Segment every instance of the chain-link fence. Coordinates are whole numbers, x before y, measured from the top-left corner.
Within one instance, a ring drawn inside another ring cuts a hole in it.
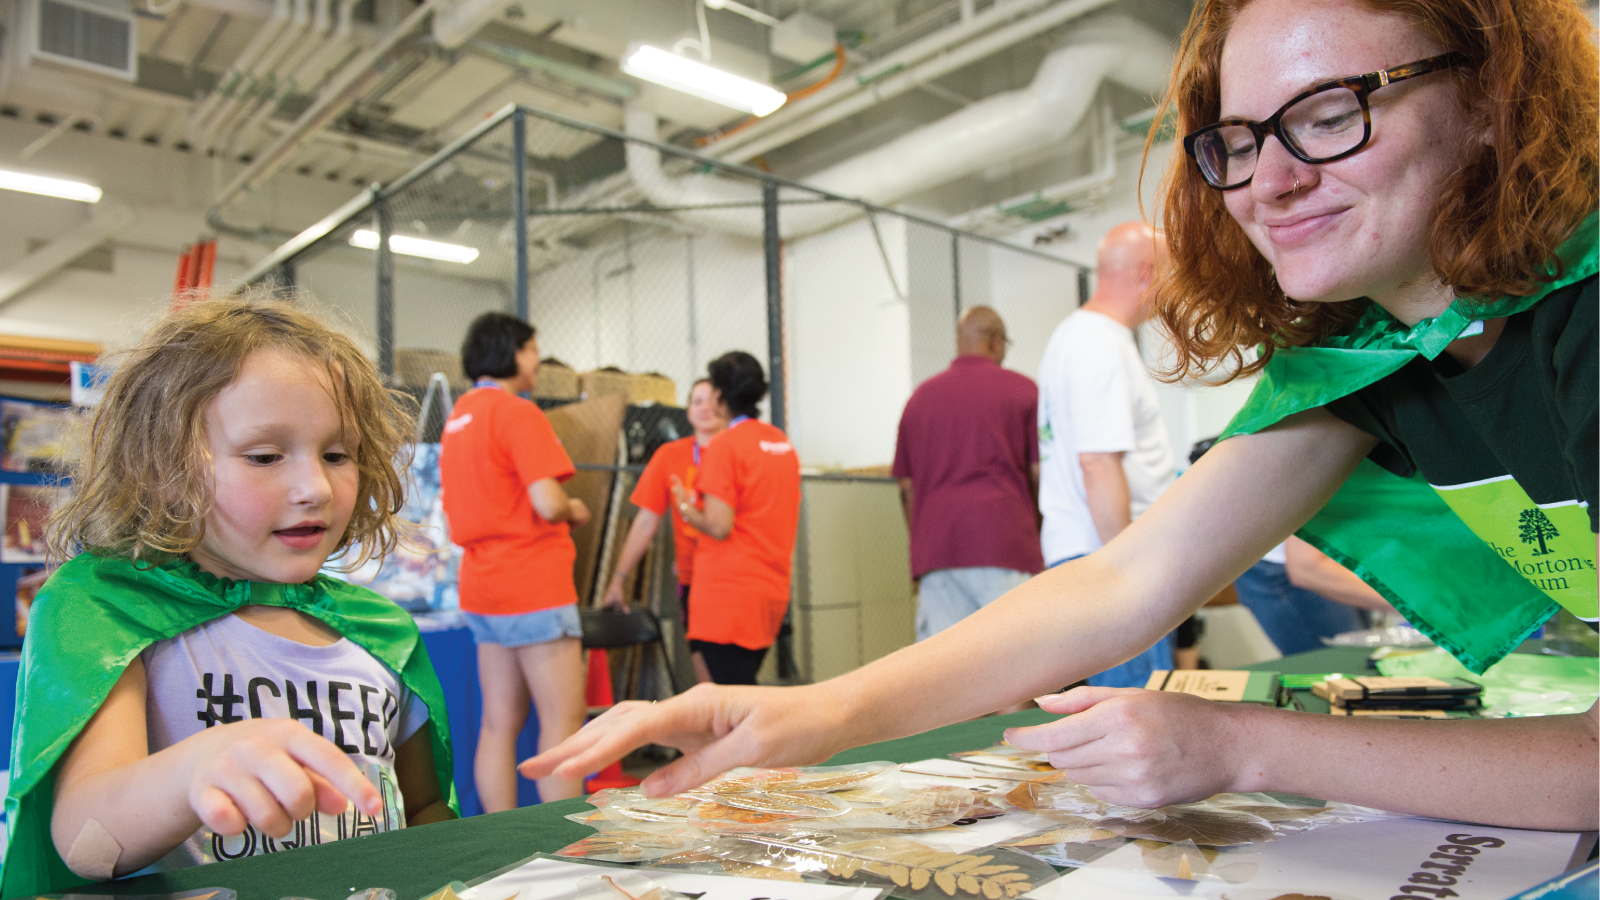
[[[617,457],[579,461],[603,480],[592,487],[602,528],[580,548],[579,596],[597,601],[632,516],[626,497],[635,471],[662,440],[689,434],[685,420],[648,409],[681,405],[710,360],[730,350],[747,350],[765,363],[773,386],[763,414],[789,433],[808,473],[835,473],[832,482],[808,481],[793,615],[801,646],[784,678],[814,678],[865,662],[912,638],[911,591],[896,496],[887,478],[900,413],[914,386],[946,367],[955,353],[955,324],[962,310],[984,304],[999,311],[1013,340],[1007,366],[1033,376],[1051,329],[1080,302],[1080,270],[1068,262],[909,214],[823,193],[655,139],[655,121],[629,114],[626,134],[533,109],[508,107],[392,185],[368,191],[268,257],[253,277],[278,279],[339,308],[364,333],[382,370],[419,397],[433,372],[443,373],[457,393],[467,386],[456,355],[468,323],[488,309],[518,314],[536,326],[543,363],[536,398],[547,407],[611,393],[628,394]],[[889,541],[833,541],[869,519]],[[905,569],[897,590],[867,572]],[[815,648],[825,645],[859,649],[835,660]],[[648,598],[642,577],[634,594],[660,609],[662,598]]]

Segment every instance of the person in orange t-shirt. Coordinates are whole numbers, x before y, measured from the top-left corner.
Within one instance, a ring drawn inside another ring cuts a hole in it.
[[[539,358],[535,329],[522,320],[499,313],[486,313],[472,322],[462,348],[463,367],[476,386],[456,402],[441,439],[440,470],[443,503],[453,541],[464,548],[459,581],[460,608],[476,643],[483,708],[475,762],[476,789],[487,813],[516,807],[516,738],[526,721],[531,696],[538,716],[540,751],[577,732],[586,714],[584,663],[573,573],[576,550],[569,530],[587,523],[591,515],[581,500],[569,498],[560,484],[576,472],[547,418],[535,404],[516,395],[534,387]],[[541,801],[564,799],[581,794],[582,780],[550,776],[536,781]]]
[[[627,606],[623,593],[625,580],[647,552],[660,520],[674,505],[670,478],[678,478],[691,498],[695,496],[695,479],[704,447],[727,427],[730,415],[708,379],[701,379],[692,384],[687,412],[694,434],[662,445],[652,454],[629,500],[639,509],[626,538],[615,573],[604,596],[604,605],[621,608]],[[688,622],[688,601],[698,532],[678,514],[671,518],[674,538],[675,570],[678,579],[682,621]],[[703,682],[712,680],[702,656],[695,652],[693,659],[697,679]]]
[[[759,421],[757,405],[769,389],[760,363],[748,353],[733,351],[713,360],[708,367],[711,383],[733,417],[727,429],[706,446],[695,486],[704,503],[701,509],[685,484],[673,476],[673,496],[680,515],[703,535],[697,544],[691,594],[694,600],[687,630],[690,647],[702,656],[713,681],[719,684],[753,684],[764,657],[777,635],[789,601],[792,557],[798,525],[801,493],[799,460],[788,437],[780,429]]]

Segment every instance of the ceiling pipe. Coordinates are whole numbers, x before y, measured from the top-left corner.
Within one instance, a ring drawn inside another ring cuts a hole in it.
[[[744,129],[700,149],[704,154],[734,162],[746,161],[962,67],[1110,4],[1113,0],[1063,0],[1052,5],[1046,0],[1001,0],[980,13],[896,51],[811,96],[779,110]]]
[[[249,139],[255,132],[277,109],[282,102],[300,91],[299,77],[312,60],[320,60],[334,41],[332,30],[331,0],[315,0],[315,11],[312,17],[310,40],[305,43],[305,51],[292,61],[288,58],[273,71],[268,73],[268,92],[238,128],[231,129],[231,150],[239,150],[241,143]]]
[[[1019,217],[1019,210],[1098,200],[1109,194],[1114,187],[1118,172],[1117,145],[1120,131],[1109,101],[1102,100],[1097,107],[1095,119],[1099,133],[1091,139],[1092,168],[1089,173],[1036,191],[1020,195],[964,213],[948,222],[952,227],[985,235],[996,236],[1014,232],[1033,223],[1025,217]],[[1068,209],[1050,216],[1060,215],[1074,210]]]
[[[383,65],[404,40],[412,36],[433,11],[438,0],[425,0],[372,47],[344,66],[292,126],[269,145],[217,195],[214,209],[218,211],[231,207],[282,168],[297,151],[319,131],[345,112],[383,73]]]
[[[244,87],[225,99],[213,112],[210,118],[201,128],[200,141],[194,146],[203,151],[216,147],[221,137],[238,118],[242,109],[248,111],[263,95],[271,92],[276,72],[285,55],[299,46],[310,23],[310,0],[294,0],[293,13],[288,24],[270,48],[248,69]]]
[[[235,92],[243,89],[247,71],[278,35],[289,19],[291,8],[289,0],[275,0],[272,13],[266,23],[258,30],[227,72],[222,76],[217,85],[198,105],[192,113],[187,127],[186,136],[191,145],[197,144],[203,127],[220,104]]]
[[[1081,125],[1103,80],[1115,81],[1135,91],[1156,95],[1162,93],[1171,60],[1171,41],[1126,15],[1104,13],[1085,19],[1045,58],[1029,87],[997,94],[907,133],[883,145],[810,176],[802,183],[828,192],[880,204],[892,203],[1004,160],[1016,158],[1060,142]],[[683,210],[677,215],[716,229],[749,235],[761,234],[759,209],[751,207],[759,193],[755,185],[706,173],[671,177],[663,173],[658,149],[631,141],[626,149],[627,170],[652,203],[671,207],[743,204],[742,208]],[[858,211],[836,204],[805,204],[785,207],[781,220],[786,238],[811,233],[853,217]],[[629,109],[624,120],[629,134],[656,140],[654,115]],[[801,199],[803,192],[791,192],[783,200]]]

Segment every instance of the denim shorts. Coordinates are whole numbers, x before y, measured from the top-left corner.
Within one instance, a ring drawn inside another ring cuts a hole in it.
[[[462,616],[476,643],[516,647],[550,642],[563,638],[582,638],[582,631],[576,605],[568,604],[559,607],[522,614],[502,615],[481,615],[462,611]]]

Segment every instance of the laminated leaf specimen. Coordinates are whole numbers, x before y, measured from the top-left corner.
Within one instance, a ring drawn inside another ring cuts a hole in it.
[[[1280,804],[1264,794],[1222,794],[1197,803],[1171,805],[1152,810],[1118,806],[1097,800],[1085,787],[1070,780],[1063,774],[1046,781],[1022,783],[1004,795],[1007,802],[1015,807],[1044,815],[1069,826],[1089,826],[1110,830],[1127,837],[1174,843],[1190,841],[1200,846],[1229,846],[1268,840],[1322,824],[1349,820],[1348,816],[1330,808],[1295,807]]]
[[[916,841],[889,837],[863,840],[831,839],[823,835],[739,835],[727,841],[718,854],[801,872],[826,873],[830,880],[841,882],[892,882],[896,896],[919,900],[943,900],[950,897],[965,900],[1013,900],[1055,876],[1053,870],[1019,854],[995,848],[976,854],[954,853]]]
[[[903,799],[885,806],[856,808],[839,817],[808,822],[806,828],[833,830],[925,830],[944,827],[971,816],[973,810],[985,811],[991,804],[970,790],[952,786],[937,785],[912,788]]]
[[[850,810],[850,803],[826,793],[794,792],[773,790],[735,793],[706,791],[693,791],[680,796],[706,803],[762,813],[772,813],[784,816],[809,818],[838,816]]]
[[[719,794],[780,791],[785,792],[831,792],[863,787],[893,772],[896,765],[886,762],[876,762],[848,766],[781,769],[737,769],[722,778],[703,786],[701,791]]]
[[[1097,820],[1094,824],[1132,838],[1142,838],[1171,843],[1191,841],[1197,845],[1209,847],[1226,846],[1271,840],[1276,836],[1271,823],[1261,818],[1244,813],[1194,804],[1167,807],[1136,817],[1109,816]]]
[[[1120,837],[1119,833],[1103,828],[1085,824],[1083,825],[1071,825],[1007,841],[1003,846],[1022,848],[1043,846],[1061,843],[1083,843],[1106,840]]]
[[[685,850],[704,842],[704,835],[696,829],[680,827],[652,830],[607,829],[599,831],[559,850],[556,855],[573,858],[583,858],[621,862],[635,862],[652,860]]]
[[[1051,772],[1055,770],[1044,754],[1033,751],[1026,751],[1001,744],[986,750],[972,751],[964,751],[951,754],[951,757],[970,764],[1034,772]]]

